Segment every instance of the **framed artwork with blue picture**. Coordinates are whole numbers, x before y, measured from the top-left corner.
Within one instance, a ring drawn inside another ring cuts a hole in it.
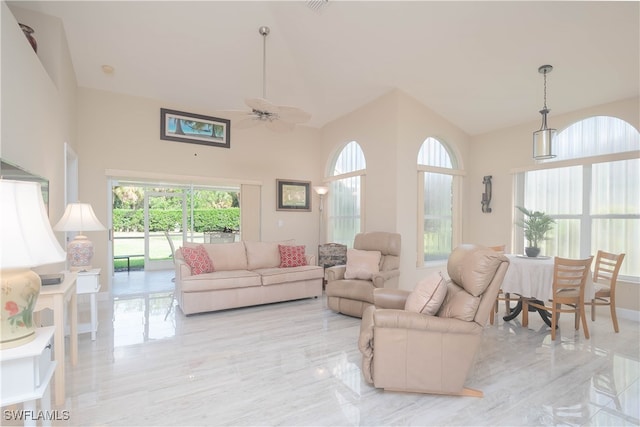
[[[165,140],[198,144],[226,148],[230,148],[230,120],[185,112],[161,108],[161,126],[160,139]]]

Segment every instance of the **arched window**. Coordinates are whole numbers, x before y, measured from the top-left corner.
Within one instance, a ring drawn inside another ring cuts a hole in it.
[[[362,195],[363,191],[366,165],[364,154],[359,144],[355,141],[351,141],[338,153],[331,167],[330,188],[328,198],[327,237],[329,241],[344,244],[351,248],[356,234],[361,231],[363,213],[362,208]]]
[[[457,160],[445,144],[433,137],[429,137],[423,143],[419,151],[417,160],[418,168],[418,216],[419,220],[418,229],[418,256],[417,265],[421,266],[430,261],[439,261],[446,260],[458,238],[459,232],[459,215],[457,207],[459,192],[461,171],[457,169]]]
[[[516,184],[517,204],[547,213],[555,219],[556,224],[541,248],[543,254],[573,258],[582,258],[596,254],[598,250],[626,254],[626,259],[640,259],[640,151],[640,133],[627,122],[613,117],[599,116],[585,119],[573,124],[558,134],[555,144],[558,156],[543,163],[538,168],[518,174]],[[640,277],[640,264],[624,261],[620,275]],[[521,229],[514,228],[517,247],[525,247]]]

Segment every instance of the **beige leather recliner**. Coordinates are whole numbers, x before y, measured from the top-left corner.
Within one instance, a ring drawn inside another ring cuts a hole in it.
[[[352,248],[367,251],[381,251],[381,258],[379,264],[379,273],[375,273],[371,280],[349,279],[344,278],[346,266],[336,266],[326,269],[327,282],[326,289],[327,300],[329,308],[337,312],[356,317],[361,317],[365,309],[374,304],[373,291],[377,288],[398,288],[400,270],[399,272],[401,245],[401,237],[399,233],[383,232],[367,232],[356,234]]]
[[[375,306],[366,309],[363,315],[358,346],[363,356],[362,369],[365,380],[376,387],[388,390],[457,395],[482,396],[482,391],[465,388],[464,383],[471,368],[481,341],[482,333],[509,264],[505,256],[485,247],[473,245],[461,245],[452,252],[448,260],[447,269],[450,279],[447,283],[447,294],[436,316],[432,316],[404,310],[405,301],[410,292],[401,290],[375,289]]]

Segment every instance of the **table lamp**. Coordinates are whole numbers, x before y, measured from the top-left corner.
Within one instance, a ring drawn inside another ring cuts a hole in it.
[[[91,269],[91,261],[94,253],[93,248],[93,243],[82,233],[86,231],[101,231],[106,229],[97,218],[90,204],[84,203],[69,203],[62,217],[54,227],[56,231],[78,232],[74,239],[68,243],[67,250],[67,257],[69,261],[71,271],[87,271]]]
[[[41,287],[41,277],[29,268],[33,267],[65,261],[65,253],[55,237],[47,216],[39,183],[0,179],[0,280],[1,284],[0,303],[0,348],[5,349],[20,346],[35,339],[35,327],[33,319],[33,312]]]

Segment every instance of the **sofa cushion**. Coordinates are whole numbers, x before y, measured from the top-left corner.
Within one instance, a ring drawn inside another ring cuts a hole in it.
[[[278,246],[280,257],[280,263],[279,267],[283,268],[296,267],[307,265],[304,245],[299,246],[279,245]]]
[[[191,269],[192,275],[200,275],[204,273],[209,273],[214,271],[214,267],[210,258],[204,247],[201,244],[194,247],[182,247],[182,256]]]
[[[476,297],[470,294],[464,289],[449,281],[447,284],[447,292],[443,303],[437,315],[444,318],[455,318],[461,320],[470,322],[473,321],[480,302],[480,297]]]
[[[347,251],[347,258],[346,269],[344,277],[346,279],[352,279],[371,280],[373,274],[380,272],[380,267],[381,251],[349,249]]]
[[[250,287],[261,286],[261,280],[260,275],[255,272],[244,270],[231,270],[227,271],[218,271],[185,278],[181,281],[181,292],[199,292],[222,289],[228,289]]]
[[[282,268],[259,269],[254,272],[261,274],[262,280],[262,284],[265,286],[271,285],[305,280],[322,279],[324,276],[324,272],[323,267],[306,265],[305,266]]]
[[[292,239],[288,241],[276,242],[244,242],[246,250],[247,266],[248,270],[254,270],[264,268],[275,268],[280,266],[280,253],[278,247],[279,244],[287,245],[295,243]]]
[[[243,242],[233,242],[235,243],[211,244],[202,244],[202,245],[211,259],[216,271],[241,270],[247,270],[247,259],[244,244]],[[185,243],[183,247],[194,247],[198,245],[194,243]]]
[[[431,315],[435,315],[440,308],[445,298],[447,291],[447,286],[445,280],[439,272],[426,277],[420,281],[406,299],[404,310]]]

